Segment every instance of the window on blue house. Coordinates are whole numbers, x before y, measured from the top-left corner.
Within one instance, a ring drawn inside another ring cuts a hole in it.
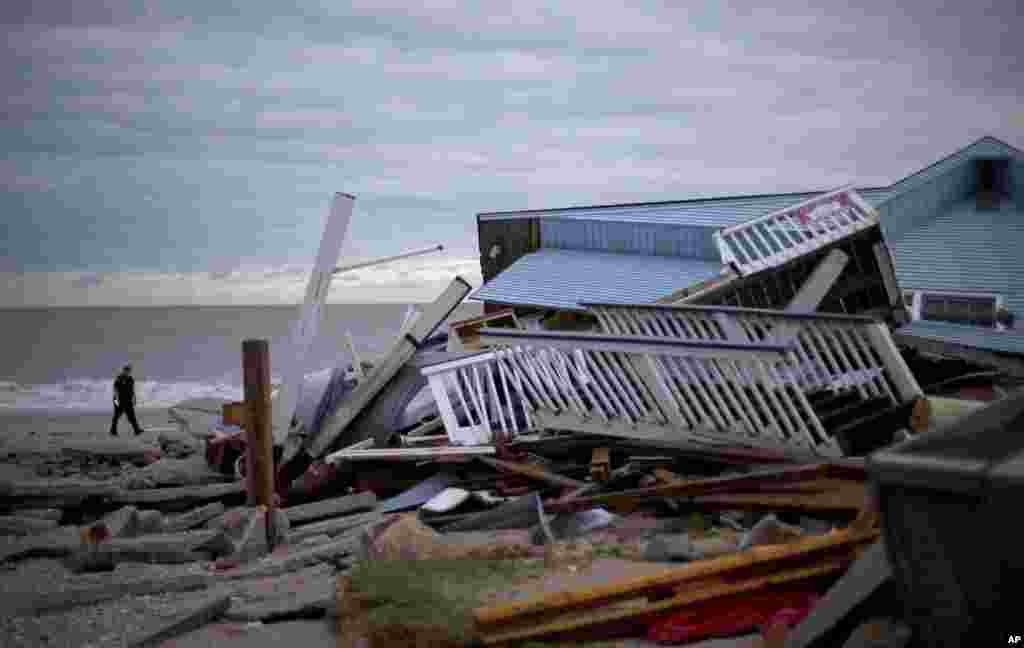
[[[996,321],[997,299],[993,296],[969,296],[963,295],[926,293],[921,296],[920,319],[996,328]]]

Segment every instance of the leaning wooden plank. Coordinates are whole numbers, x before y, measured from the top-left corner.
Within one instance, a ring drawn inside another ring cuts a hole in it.
[[[443,323],[471,290],[470,284],[458,275],[443,293],[423,311],[409,333],[402,337],[384,360],[375,366],[371,373],[359,383],[355,389],[344,398],[340,406],[325,421],[319,434],[315,437],[306,441],[305,448],[308,454],[315,458],[323,456],[353,420],[395,376],[405,363],[411,359],[420,345]]]
[[[525,617],[561,610],[587,608],[672,589],[686,583],[774,564],[782,564],[792,560],[812,560],[872,542],[879,534],[877,530],[857,531],[843,529],[825,536],[813,536],[782,545],[756,546],[746,551],[713,559],[697,561],[678,569],[671,569],[653,576],[623,580],[600,587],[577,591],[555,593],[474,611],[474,618],[479,627],[492,626],[515,621]]]
[[[147,648],[157,646],[170,639],[200,628],[218,619],[226,613],[231,606],[231,596],[219,596],[208,600],[181,613],[174,620],[155,631],[146,633],[128,641],[127,645],[132,648]]]
[[[224,513],[225,507],[223,503],[219,502],[214,502],[209,504],[205,505],[179,515],[167,517],[164,522],[163,531],[167,533],[173,533],[185,531],[199,526],[213,518]]]
[[[534,639],[573,639],[590,638],[599,634],[602,638],[614,636],[616,629],[645,627],[658,618],[690,605],[751,592],[775,586],[786,586],[801,582],[839,574],[853,562],[854,556],[831,557],[819,563],[780,571],[763,576],[756,576],[736,582],[716,583],[696,588],[668,599],[645,605],[592,613],[570,613],[538,623],[527,623],[515,628],[497,628],[492,631],[484,631],[481,638],[484,645],[495,645]]]
[[[240,481],[224,484],[217,484],[172,488],[160,488],[144,490],[132,490],[116,491],[111,498],[114,503],[123,504],[148,504],[153,505],[173,503],[195,502],[225,498],[245,494],[245,483]]]
[[[295,543],[307,538],[321,535],[336,536],[356,528],[384,520],[384,516],[379,513],[367,513],[359,515],[351,515],[319,521],[294,528],[289,532],[288,537],[290,543]]]
[[[274,445],[280,445],[287,437],[290,423],[300,400],[303,378],[313,344],[316,339],[324,307],[337,261],[347,232],[353,209],[355,197],[346,193],[336,192],[333,198],[316,258],[307,285],[303,305],[299,312],[299,317],[294,323],[286,353],[277,356],[279,370],[284,377],[273,405],[271,425]]]
[[[289,507],[282,510],[293,528],[297,525],[320,519],[345,515],[362,510],[368,510],[374,508],[377,503],[377,498],[374,493],[367,491],[353,495],[334,498],[297,506]]]
[[[588,485],[581,481],[559,475],[530,464],[513,462],[494,459],[487,457],[478,457],[478,460],[500,471],[516,474],[533,480],[543,482],[555,486],[574,489],[578,489]]]
[[[30,535],[45,532],[56,528],[58,525],[55,520],[49,520],[18,516],[0,516],[0,535],[14,535],[19,536]]]

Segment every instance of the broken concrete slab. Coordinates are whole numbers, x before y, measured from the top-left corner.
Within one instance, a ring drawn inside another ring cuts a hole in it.
[[[245,493],[245,484],[240,481],[230,483],[182,487],[178,488],[159,488],[144,490],[115,490],[111,495],[111,501],[120,504],[144,504],[161,508],[183,506],[193,506],[201,502],[231,498],[241,498]]]
[[[164,531],[164,516],[160,511],[154,510],[143,510],[138,512],[136,520],[136,535],[142,535],[157,534]]]
[[[90,439],[68,439],[61,444],[61,453],[66,456],[84,458],[109,459],[119,461],[138,463],[147,463],[149,459],[160,454],[159,448],[140,439],[124,438],[92,438]]]
[[[338,648],[339,644],[331,625],[321,620],[301,620],[269,624],[255,623],[237,623],[227,622],[211,624],[203,628],[182,636],[174,641],[175,648],[266,648],[287,645],[305,648]]]
[[[20,537],[0,545],[0,563],[36,557],[49,557],[60,558],[68,555],[80,547],[82,543],[79,527],[72,525],[64,525],[42,534]]]
[[[88,526],[96,531],[102,528],[104,536],[112,538],[125,538],[134,536],[138,527],[138,511],[136,507],[132,506],[125,506],[107,515],[98,522]]]
[[[225,512],[225,508],[223,504],[219,502],[215,502],[196,508],[188,512],[173,516],[169,516],[165,518],[163,528],[165,532],[172,533],[184,531],[200,526],[221,515]]]
[[[318,565],[278,577],[248,580],[238,584],[232,591],[232,606],[224,618],[235,621],[256,621],[269,622],[284,619],[323,617],[328,607],[333,606],[336,579],[334,567],[328,565]]]
[[[63,516],[63,510],[56,508],[39,508],[37,509],[17,509],[12,512],[14,516],[45,520],[59,521]]]
[[[368,491],[362,493],[329,499],[283,509],[283,511],[291,525],[295,526],[325,518],[331,518],[374,508],[377,503],[377,496],[373,493]]]
[[[179,564],[209,560],[213,556],[222,555],[233,548],[223,532],[206,530],[175,534],[152,535],[129,538],[114,538],[95,545],[84,546],[75,551],[67,561],[68,568],[75,572],[98,571],[110,571],[118,564],[131,562],[140,563]]]
[[[134,490],[157,488],[192,486],[212,484],[221,484],[228,480],[225,475],[210,468],[202,454],[197,454],[185,459],[165,457],[125,477],[122,481],[122,485],[125,489]]]
[[[112,580],[105,583],[69,584],[56,591],[40,593],[36,591],[9,592],[5,604],[5,613],[15,616],[22,615],[35,615],[66,610],[81,606],[92,605],[127,596],[137,596],[197,590],[207,587],[210,576],[203,574],[188,574],[171,578],[148,578],[131,581]]]
[[[31,535],[41,533],[55,529],[58,525],[56,521],[19,516],[0,516],[0,535],[11,535],[20,536]]]
[[[345,516],[304,525],[291,529],[288,535],[289,542],[298,542],[310,537],[321,535],[336,536],[356,528],[377,523],[385,519],[382,513],[373,512],[362,514]]]
[[[231,549],[227,554],[229,559],[242,563],[250,561],[271,551],[273,547],[284,542],[288,535],[289,525],[288,519],[282,510],[276,509],[268,512],[265,507],[259,506],[248,510],[243,514],[244,522],[241,526],[227,526],[224,531],[231,544]]]
[[[158,646],[167,640],[200,628],[222,617],[231,606],[231,599],[227,596],[220,596],[211,598],[191,607],[183,612],[175,619],[159,629],[128,640],[127,645],[131,648],[150,648]]]
[[[225,581],[249,578],[259,578],[279,575],[319,563],[327,562],[335,564],[352,564],[356,559],[354,555],[360,543],[358,534],[360,530],[343,535],[329,543],[306,549],[295,551],[288,547],[280,547],[257,563],[243,567],[236,566],[218,573],[214,576],[217,581]]]

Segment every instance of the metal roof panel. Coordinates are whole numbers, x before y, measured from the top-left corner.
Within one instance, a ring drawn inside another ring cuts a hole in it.
[[[721,269],[721,263],[711,261],[670,257],[559,249],[544,249],[523,256],[496,277],[473,293],[470,298],[479,301],[570,309],[579,309],[579,301],[622,303],[652,302],[682,288],[717,275]]]

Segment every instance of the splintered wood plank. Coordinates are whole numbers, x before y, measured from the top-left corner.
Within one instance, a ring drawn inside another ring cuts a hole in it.
[[[834,555],[871,542],[878,536],[878,530],[872,529],[865,531],[841,530],[825,536],[816,536],[798,540],[784,545],[757,546],[743,552],[708,560],[696,561],[678,569],[671,569],[657,575],[614,582],[602,587],[556,593],[474,611],[474,620],[480,628],[516,622],[535,615],[607,605],[612,602],[669,590],[685,583],[746,570],[775,563],[782,569],[792,562],[812,561],[820,564]]]
[[[598,633],[602,636],[612,636],[615,628],[644,626],[667,613],[698,603],[773,587],[784,586],[813,579],[841,574],[854,560],[852,554],[823,560],[819,563],[729,583],[712,584],[654,603],[609,610],[573,612],[542,622],[527,623],[515,628],[501,628],[494,632],[482,631],[481,638],[485,646],[530,639],[549,638],[576,639],[594,636],[588,633]]]

